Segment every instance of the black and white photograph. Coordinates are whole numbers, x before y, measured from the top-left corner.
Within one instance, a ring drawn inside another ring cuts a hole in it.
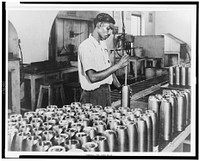
[[[198,45],[198,12],[199,1],[167,2],[136,2],[132,1],[120,2],[85,2],[80,1],[76,3],[65,1],[55,2],[51,1],[47,2],[22,1],[20,2],[2,2],[3,10],[2,31],[3,35],[2,40],[3,44],[2,59],[2,101],[2,143],[3,158],[68,158],[72,157],[79,158],[118,158],[140,158],[144,159],[157,158],[163,159],[168,157],[173,159],[198,158],[198,131],[199,109],[197,101],[198,81],[197,73]]]

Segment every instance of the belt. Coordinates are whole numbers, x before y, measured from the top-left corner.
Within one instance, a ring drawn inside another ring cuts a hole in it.
[[[100,87],[109,87],[111,85],[109,84],[104,84],[100,85]]]

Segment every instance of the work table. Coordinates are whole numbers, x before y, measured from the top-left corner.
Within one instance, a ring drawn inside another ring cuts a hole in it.
[[[44,80],[44,82],[50,79],[62,79],[64,78],[64,74],[76,72],[78,71],[78,68],[76,67],[69,67],[65,68],[62,68],[56,69],[45,71],[40,72],[31,74],[32,73],[25,73],[24,78],[26,80],[30,80],[30,84],[31,92],[30,90],[31,96],[31,110],[33,111],[35,110],[36,100],[36,80],[42,79],[43,82]]]

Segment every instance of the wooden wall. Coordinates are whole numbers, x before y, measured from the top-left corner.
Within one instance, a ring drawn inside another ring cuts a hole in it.
[[[71,59],[77,59],[77,55],[78,47],[82,41],[86,39],[92,31],[93,25],[91,15],[93,14],[87,15],[90,13],[88,12],[74,11],[62,12],[63,11],[59,12],[56,18],[52,27],[50,39],[49,50],[49,58],[50,60],[54,60],[58,62],[64,61],[68,61]],[[70,32],[74,32],[75,33],[74,37],[70,37]],[[69,46],[74,46],[74,50],[72,51]]]

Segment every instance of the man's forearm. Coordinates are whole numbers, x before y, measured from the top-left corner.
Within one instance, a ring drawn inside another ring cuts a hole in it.
[[[116,64],[104,70],[100,71],[96,71],[91,69],[91,70],[86,71],[86,73],[88,77],[92,83],[98,82],[104,80],[106,78],[111,75],[119,69],[119,66]]]

